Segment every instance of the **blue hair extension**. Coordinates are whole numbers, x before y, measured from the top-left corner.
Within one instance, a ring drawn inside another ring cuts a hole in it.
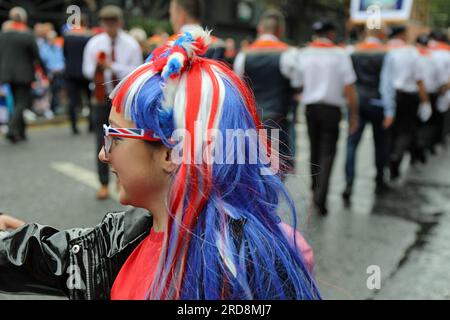
[[[167,67],[168,65],[167,71],[165,71],[162,75],[163,78],[165,79],[169,79],[171,76],[179,74],[183,66],[182,64],[179,60],[175,59],[170,59],[168,62]]]
[[[135,98],[132,105],[132,121],[136,124],[137,128],[144,129],[149,129],[155,132],[160,137],[162,137],[162,142],[169,147],[174,147],[169,140],[174,130],[173,112],[173,108],[166,108],[162,107],[162,101],[164,98],[161,86],[163,82],[162,77],[157,74],[145,82],[138,94]]]
[[[291,248],[278,226],[280,220],[276,213],[280,196],[286,197],[291,207],[294,221],[296,217],[295,207],[284,186],[278,176],[261,176],[259,169],[267,165],[259,163],[254,165],[223,164],[214,165],[213,172],[214,187],[210,199],[199,217],[189,249],[187,266],[180,299],[317,299],[321,297],[312,277],[306,267],[300,253]],[[255,126],[236,88],[225,77],[226,97],[219,130],[224,133],[226,129],[255,129]],[[230,239],[236,239],[237,243],[228,243],[226,255],[237,271],[234,275],[221,256],[217,243],[218,234],[227,234]]]

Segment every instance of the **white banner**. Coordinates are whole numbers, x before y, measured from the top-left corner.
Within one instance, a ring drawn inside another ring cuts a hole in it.
[[[413,0],[351,0],[351,19],[355,22],[365,22],[376,17],[380,17],[384,21],[406,21],[410,19],[413,4]]]

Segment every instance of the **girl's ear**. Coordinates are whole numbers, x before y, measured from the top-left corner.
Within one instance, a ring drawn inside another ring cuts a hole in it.
[[[168,148],[164,147],[162,147],[162,152],[163,160],[162,158],[163,164],[163,169],[165,173],[170,174],[174,173],[177,167],[177,165],[172,161],[171,156],[172,150]]]

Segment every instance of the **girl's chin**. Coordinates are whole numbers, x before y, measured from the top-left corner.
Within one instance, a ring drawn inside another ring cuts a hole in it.
[[[128,197],[122,187],[119,194],[119,200],[121,204],[122,205],[127,206],[132,205]]]

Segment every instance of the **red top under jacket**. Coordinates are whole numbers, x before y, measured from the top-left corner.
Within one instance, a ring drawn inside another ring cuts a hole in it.
[[[164,238],[164,232],[156,233],[152,229],[149,236],[142,241],[129,257],[121,269],[113,285],[111,292],[111,300],[145,300],[150,287],[153,281],[158,263]]]

